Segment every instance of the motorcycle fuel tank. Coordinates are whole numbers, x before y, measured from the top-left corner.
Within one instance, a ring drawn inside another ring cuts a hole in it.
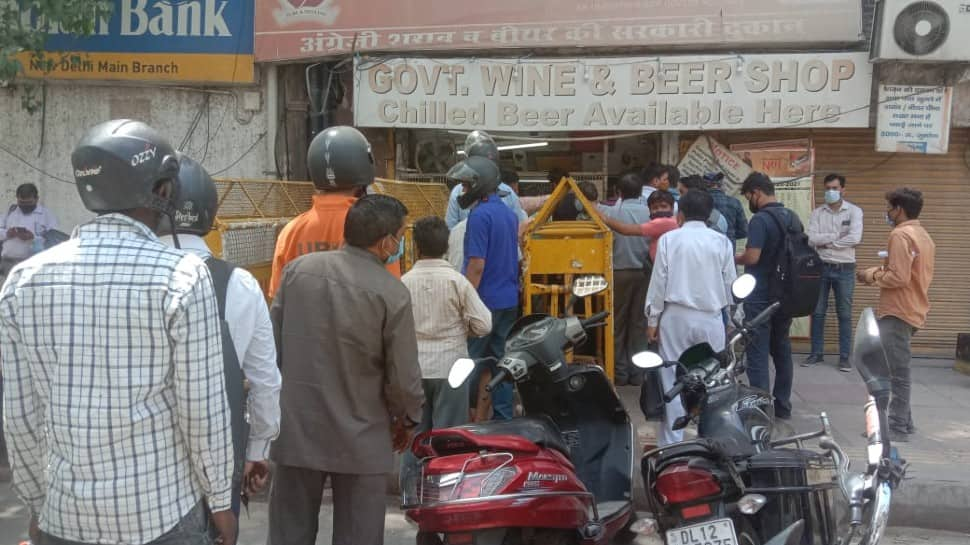
[[[772,398],[766,391],[733,382],[725,385],[719,385],[709,389],[707,401],[699,421],[698,436],[719,440],[723,443],[732,443],[737,450],[731,450],[739,455],[749,455],[768,449],[773,429],[774,409]]]

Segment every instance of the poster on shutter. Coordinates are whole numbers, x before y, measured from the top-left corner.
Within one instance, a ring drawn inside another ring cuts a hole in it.
[[[950,130],[951,118],[952,87],[895,85],[880,85],[877,121],[877,129],[876,152],[931,154],[944,154],[948,152],[948,139]]]
[[[744,162],[740,157],[715,139],[702,135],[696,139],[694,143],[686,153],[678,166],[682,176],[693,175],[702,175],[713,172],[724,172],[723,190],[730,195],[737,195],[743,181],[752,171],[751,167]]]

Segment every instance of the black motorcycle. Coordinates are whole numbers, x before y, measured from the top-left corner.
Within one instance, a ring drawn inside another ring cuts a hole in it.
[[[677,362],[664,362],[656,353],[639,353],[634,360],[639,367],[677,366],[679,379],[665,397],[668,402],[680,394],[687,414],[675,426],[684,427],[696,420],[699,438],[647,452],[641,464],[644,483],[653,516],[636,522],[634,531],[648,535],[662,532],[667,545],[699,545],[711,543],[757,545],[772,537],[771,543],[838,545],[856,544],[876,545],[885,529],[892,489],[900,482],[906,468],[880,431],[885,429],[889,395],[889,372],[872,309],[863,312],[856,334],[853,363],[865,380],[871,397],[865,408],[870,461],[864,474],[850,473],[848,456],[832,438],[827,414],[821,413],[821,431],[772,440],[773,404],[770,394],[739,382],[744,370],[739,348],[779,307],[777,303],[746,323],[735,323],[736,329],[724,351],[716,352],[706,343],[688,349]],[[840,490],[848,505],[848,528],[839,528],[834,490]],[[735,285],[735,296],[742,300],[753,288],[753,279],[745,274]],[[804,443],[817,439],[820,451],[807,450]]]

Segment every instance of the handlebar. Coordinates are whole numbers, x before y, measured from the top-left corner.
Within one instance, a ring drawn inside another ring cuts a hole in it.
[[[492,379],[486,386],[486,391],[491,392],[499,385],[506,380],[509,375],[507,370],[503,368],[499,368],[496,374]]]
[[[781,307],[781,301],[777,301],[758,314],[758,315],[745,325],[745,329],[751,329],[756,328],[764,323]]]
[[[610,311],[604,311],[594,314],[588,318],[581,320],[581,324],[584,329],[596,324],[606,318],[610,315]]]
[[[669,391],[664,394],[664,399],[665,403],[670,403],[680,394],[684,387],[685,382],[683,380],[676,383]]]

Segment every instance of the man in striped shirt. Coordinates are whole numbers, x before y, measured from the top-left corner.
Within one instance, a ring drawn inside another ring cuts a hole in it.
[[[97,544],[203,545],[209,543],[206,512],[209,508],[224,545],[236,543],[236,521],[230,510],[233,462],[217,302],[206,266],[199,257],[165,246],[155,235],[163,214],[170,213],[179,168],[175,150],[151,128],[139,122],[118,119],[92,128],[71,156],[81,202],[99,217],[77,229],[72,239],[15,266],[0,292],[0,350],[5,388],[5,422],[15,490],[31,513],[30,535],[33,542],[56,545]]]

